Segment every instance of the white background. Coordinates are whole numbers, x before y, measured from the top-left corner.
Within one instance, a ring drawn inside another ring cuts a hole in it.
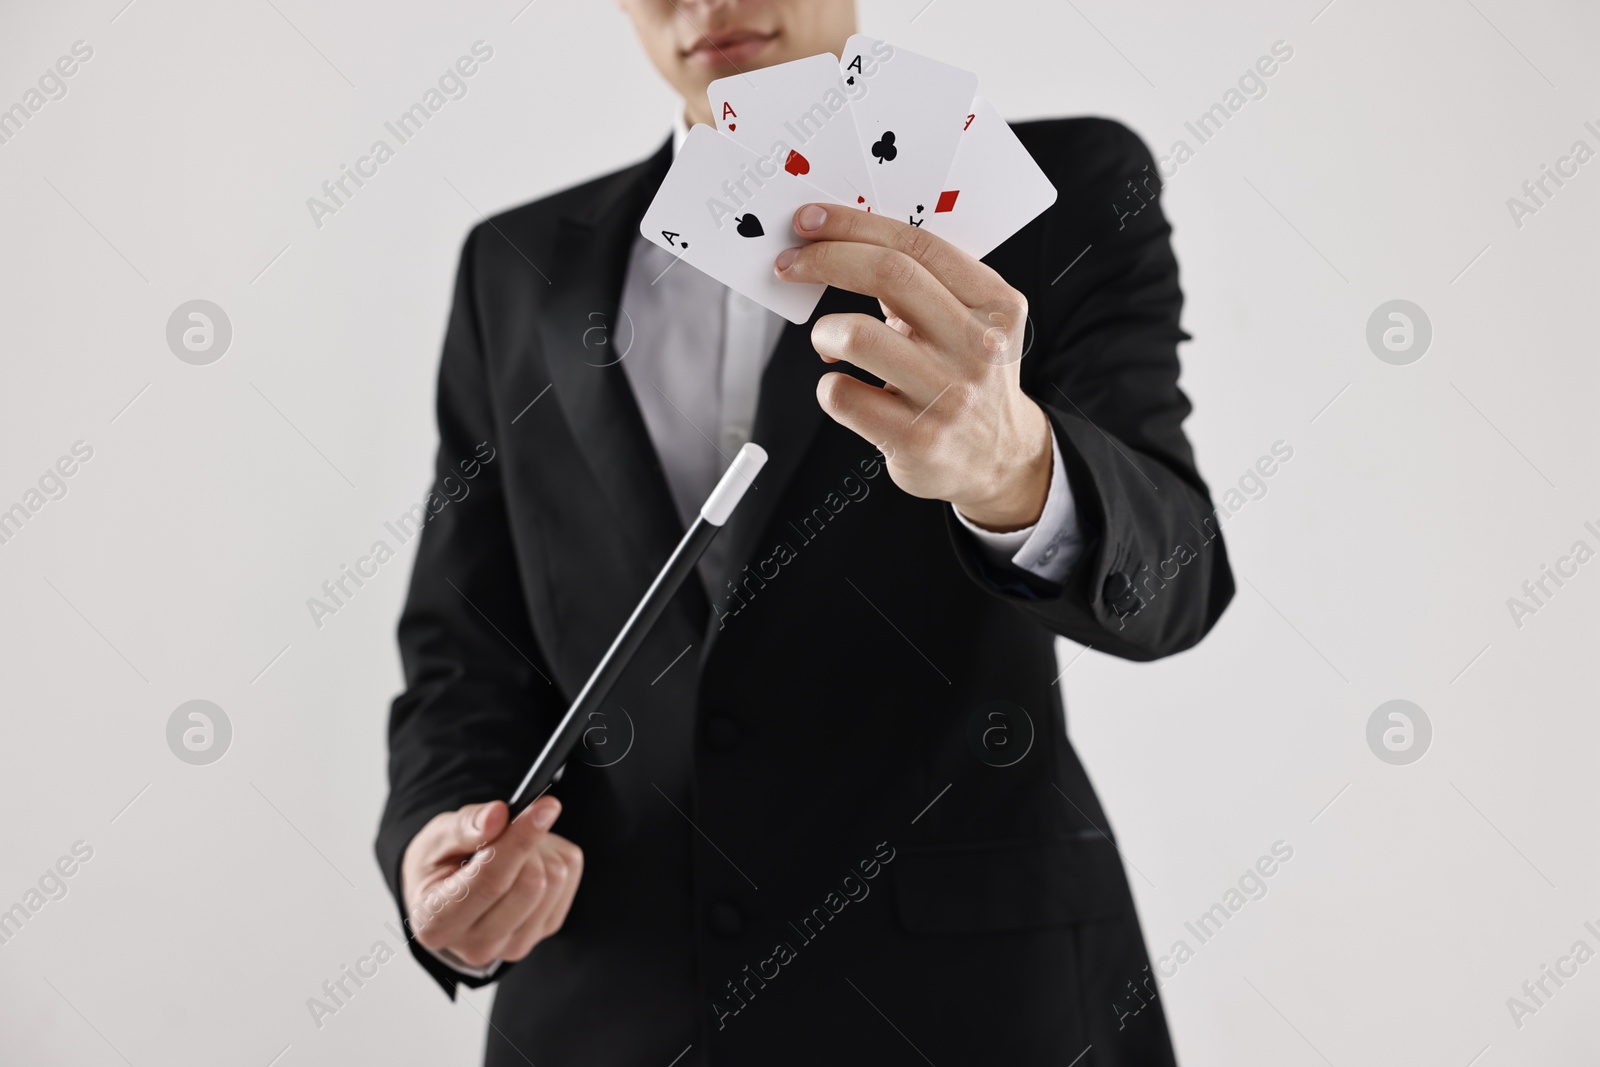
[[[0,1059],[38,1065],[468,1063],[480,1055],[489,990],[452,1005],[408,958],[391,962],[319,1030],[304,1001],[381,937],[393,911],[370,851],[384,790],[384,722],[400,677],[392,632],[412,559],[408,548],[318,631],[304,603],[428,489],[434,376],[459,241],[479,217],[646,155],[666,134],[674,103],[613,6],[600,0],[318,4],[300,0],[102,0],[6,7],[0,18],[0,107],[10,106],[78,39],[95,54],[0,153],[0,507],[12,504],[78,439],[95,455],[0,553],[0,706],[4,706],[0,907],[10,907],[80,838],[95,855],[0,953]],[[1597,924],[1595,649],[1600,562],[1591,562],[1518,629],[1505,602],[1597,522],[1594,325],[1600,161],[1591,162],[1519,229],[1505,201],[1600,122],[1594,55],[1600,12],[1575,0],[1164,4],[870,0],[860,29],[969,69],[1008,118],[1097,113],[1126,121],[1161,155],[1180,137],[1198,149],[1165,192],[1187,297],[1184,386],[1197,406],[1187,428],[1216,495],[1281,439],[1295,454],[1226,528],[1240,594],[1196,651],[1144,666],[1063,645],[1073,735],[1111,813],[1157,958],[1278,839],[1294,859],[1163,987],[1181,1060],[1189,1064],[1569,1064],[1595,1049],[1600,962],[1590,962],[1518,1029],[1505,1001]],[[318,230],[304,204],[480,38],[495,52],[455,99]],[[193,768],[168,752],[164,725],[176,706],[199,697],[224,707],[236,734],[223,761]],[[221,304],[235,329],[230,351],[210,367],[180,363],[163,336],[172,309],[195,297]],[[1425,708],[1435,737],[1421,762],[1391,767],[1367,749],[1367,717],[1394,697]],[[1367,316],[1396,297],[1425,308],[1435,339],[1419,363],[1392,367],[1366,347]],[[1207,145],[1184,130],[1280,39],[1294,55]]]

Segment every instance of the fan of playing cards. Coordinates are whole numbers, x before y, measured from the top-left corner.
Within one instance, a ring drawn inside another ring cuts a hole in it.
[[[720,130],[694,125],[640,224],[642,235],[717,280],[797,324],[808,321],[826,286],[780,280],[772,270],[778,252],[801,241],[790,225],[794,211],[807,202],[844,204],[920,225],[979,259],[1055,202],[1056,190],[990,102],[975,95],[977,75],[868,37],[850,37],[843,60],[826,53],[713,81],[707,93]]]

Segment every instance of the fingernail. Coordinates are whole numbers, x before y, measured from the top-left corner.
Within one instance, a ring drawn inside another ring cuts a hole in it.
[[[472,818],[471,824],[474,831],[481,832],[483,829],[487,813],[489,809],[487,805],[482,807],[476,812]]]
[[[534,816],[534,825],[541,830],[547,830],[555,821],[559,812],[559,807],[555,805],[542,806]]]
[[[778,255],[775,262],[778,270],[786,270],[795,260],[799,252],[798,247],[792,247],[784,250]]]
[[[805,206],[799,213],[798,220],[802,229],[813,230],[820,228],[826,220],[827,216],[825,209],[815,204]]]

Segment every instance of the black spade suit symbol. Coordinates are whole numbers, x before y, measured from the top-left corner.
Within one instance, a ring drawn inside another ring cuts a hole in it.
[[[764,235],[764,230],[760,221],[754,214],[747,214],[738,218],[737,231],[741,236],[749,238],[760,237]]]
[[[878,158],[880,163],[894,160],[897,155],[897,149],[895,145],[895,134],[891,131],[886,131],[879,140],[872,145],[871,151],[874,156]]]

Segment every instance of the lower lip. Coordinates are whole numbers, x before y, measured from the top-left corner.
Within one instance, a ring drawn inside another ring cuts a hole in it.
[[[705,67],[717,67],[742,64],[754,59],[774,41],[776,37],[753,37],[718,46],[703,45],[692,50],[687,57],[690,62]]]

